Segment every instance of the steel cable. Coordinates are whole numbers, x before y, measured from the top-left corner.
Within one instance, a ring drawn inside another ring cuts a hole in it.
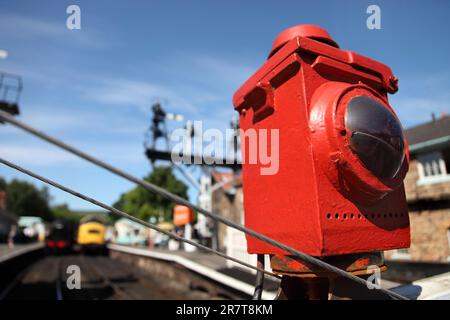
[[[218,255],[226,259],[233,261],[251,269],[258,271],[270,276],[280,279],[281,277],[271,272],[249,264],[210,248],[188,239],[182,237],[174,233],[165,230],[155,225],[139,219],[129,214],[110,206],[90,197],[60,184],[17,165],[4,159],[0,158],[0,163],[19,171],[25,174],[63,191],[66,192],[93,204],[122,217],[129,219],[139,224],[157,231],[177,240],[194,246],[204,250]]]
[[[354,281],[362,285],[367,286],[367,281],[310,255],[305,254],[295,249],[289,247],[268,237],[229,220],[189,202],[189,201],[169,192],[162,188],[151,183],[133,176],[119,169],[85,153],[36,129],[17,120],[5,112],[0,111],[0,119],[16,126],[38,137],[109,171],[128,180],[133,182],[178,204],[184,205],[198,212],[223,223],[228,226],[241,231],[257,239],[270,244],[299,258],[304,262],[310,263],[328,271],[335,273],[340,276]],[[23,172],[40,180],[63,190],[61,185],[56,186],[48,182],[54,182],[15,165],[5,160],[1,159],[2,163]],[[381,288],[378,290],[395,299],[407,300],[408,299],[394,292]],[[123,214],[133,218],[132,220],[147,226],[151,225],[132,216],[122,212]],[[87,201],[89,200],[80,197],[76,191],[71,192],[65,191]],[[116,214],[121,211],[106,205],[107,204],[101,204],[117,211]]]
[[[175,234],[164,230],[154,225],[139,219],[129,214],[105,204],[99,201],[73,190],[58,183],[8,161],[0,157],[0,163],[19,171],[34,178],[61,190],[84,200],[122,217],[124,217],[169,236],[179,241],[184,242],[197,247],[216,254],[222,257],[272,276],[279,277],[272,273],[258,267],[255,267],[207,247],[190,240],[186,239]],[[302,253],[276,241],[256,233],[259,239],[289,252],[303,260],[344,277],[357,282],[363,285],[367,286],[367,281],[361,278],[355,276],[345,271],[316,258]],[[385,289],[379,288],[380,291],[395,299],[407,300],[407,298]],[[254,231],[241,227],[249,233],[255,233]]]

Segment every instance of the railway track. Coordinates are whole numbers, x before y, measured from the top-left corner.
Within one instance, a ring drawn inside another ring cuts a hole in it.
[[[175,281],[168,281],[143,272],[124,263],[104,256],[95,256],[73,254],[58,256],[47,256],[31,265],[19,274],[7,287],[0,291],[0,298],[6,300],[138,300],[161,299],[211,299],[209,295],[204,292],[180,287]],[[67,281],[72,275],[67,272],[67,268],[72,265],[78,266],[80,270],[80,289],[68,289]]]

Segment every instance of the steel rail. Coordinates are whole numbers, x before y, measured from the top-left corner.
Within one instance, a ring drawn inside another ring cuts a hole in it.
[[[63,259],[61,256],[61,258],[57,260],[56,265],[57,263],[57,276],[55,284],[56,294],[56,300],[60,301],[64,300],[63,291],[63,285],[62,287],[63,277],[62,267],[63,265]]]
[[[84,266],[83,270],[88,269],[92,275],[92,273],[94,274],[100,279],[103,284],[111,288],[116,295],[124,300],[128,299],[129,300],[137,300],[137,297],[131,293],[123,289],[118,285],[116,284],[108,277],[105,274],[98,270],[96,263],[88,262],[84,256],[83,255],[79,257]]]
[[[8,296],[18,285],[23,279],[28,272],[30,271],[31,267],[32,266],[29,266],[24,269],[25,270],[20,271],[18,275],[6,286],[7,287],[1,290],[3,291],[0,291],[0,301],[5,300]]]
[[[135,222],[165,234],[177,240],[190,244],[221,256],[230,260],[273,276],[278,277],[272,273],[260,268],[252,266],[236,259],[228,256],[212,249],[164,230],[154,225],[139,219],[129,214],[119,210],[83,194],[73,190],[58,183],[8,161],[0,157],[0,163],[19,171],[65,192],[73,195],[102,208],[118,215],[129,219]],[[312,256],[310,256],[256,232],[236,224],[235,228],[244,232],[258,239],[290,253],[303,261],[307,262],[334,273],[340,276],[356,282],[364,286],[369,290],[368,284],[369,282],[365,280]],[[394,299],[401,300],[408,300],[407,298],[383,288],[379,288],[378,290],[383,293]],[[167,190],[166,193],[170,194]],[[227,220],[224,221],[231,223]]]

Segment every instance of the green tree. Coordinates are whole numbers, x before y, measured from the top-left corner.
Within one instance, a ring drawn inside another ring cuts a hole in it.
[[[82,215],[72,212],[69,208],[67,204],[63,204],[52,207],[52,211],[54,218],[60,219],[73,222],[78,223],[82,217]]]
[[[121,195],[118,201],[114,203],[114,207],[133,215],[141,219],[147,220],[152,216],[158,216],[161,214],[166,221],[171,220],[172,219],[174,203],[154,193],[147,190],[140,186],[138,186]],[[187,199],[187,193],[188,187],[174,176],[170,167],[159,166],[154,169],[144,180],[157,185],[183,198]]]
[[[5,191],[6,189],[7,184],[5,180],[1,177],[0,178],[0,191]]]
[[[18,216],[30,215],[31,216],[39,216],[46,220],[52,220],[52,214],[49,205],[50,196],[46,187],[40,189],[36,188],[33,184],[15,179],[6,185],[6,202],[8,210],[17,215]]]
[[[73,223],[79,223],[82,218],[88,216],[95,216],[99,217],[107,223],[111,223],[112,220],[106,211],[87,211],[71,210],[67,204],[59,204],[51,208],[53,215],[55,219],[60,219],[72,222]]]

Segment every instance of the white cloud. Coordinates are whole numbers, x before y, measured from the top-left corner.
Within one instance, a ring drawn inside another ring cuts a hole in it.
[[[90,165],[84,160],[64,150],[49,145],[43,144],[38,145],[31,143],[4,144],[0,145],[0,156],[10,161],[26,165],[34,165],[42,167],[64,166],[69,170],[72,168]],[[114,142],[94,143],[71,143],[76,146],[95,157],[116,165],[122,165],[141,164],[146,162],[143,146],[139,143],[135,144],[118,144]]]
[[[150,112],[147,118],[141,117],[124,116],[119,110],[111,112],[105,112],[107,107],[101,106],[89,110],[83,109],[72,111],[68,108],[35,105],[32,110],[24,109],[18,119],[23,122],[48,134],[54,135],[62,137],[73,134],[80,135],[89,135],[89,133],[94,133],[105,139],[112,138],[118,136],[143,135],[149,126]],[[4,135],[8,135],[9,139],[23,136],[24,132],[15,128],[12,124],[0,125],[0,132]]]
[[[60,35],[66,28],[64,24],[58,25],[54,23],[29,17],[27,17],[15,14],[8,13],[6,14],[0,14],[0,26],[14,26],[15,30],[16,36],[24,35],[40,35],[53,36]]]
[[[142,111],[148,113],[151,103],[158,101],[166,101],[172,111],[194,112],[195,108],[193,104],[173,89],[163,85],[140,81],[124,79],[115,80],[103,79],[99,79],[94,87],[90,86],[84,88],[84,94],[91,100],[99,102],[103,104],[130,107],[136,107]]]
[[[27,165],[49,166],[50,167],[56,165],[63,165],[73,163],[76,158],[67,153],[53,149],[45,147],[38,147],[30,145],[6,145],[2,144],[0,147],[0,155],[9,161],[14,162],[21,163]]]
[[[225,85],[233,87],[237,90],[239,86],[243,84],[243,82],[255,72],[256,68],[249,66],[237,64],[226,60],[215,57],[207,56],[206,55],[194,58],[195,63],[200,67],[203,72],[197,73],[202,77],[204,77],[205,72],[209,72],[208,78],[214,79],[219,85]]]
[[[2,32],[2,36],[10,36],[16,38],[30,38],[34,40],[39,39],[51,39],[71,44],[88,46],[91,47],[103,47],[107,44],[102,39],[83,29],[74,31],[68,30],[64,19],[58,22],[48,21],[38,19],[11,13],[0,13],[0,30],[14,30],[14,32]]]
[[[431,121],[431,115],[433,111],[438,118],[441,114],[441,113],[450,111],[450,105],[445,101],[443,99],[426,97],[412,97],[408,98],[394,96],[390,98],[390,103],[393,107],[405,127],[410,127],[414,125]]]

